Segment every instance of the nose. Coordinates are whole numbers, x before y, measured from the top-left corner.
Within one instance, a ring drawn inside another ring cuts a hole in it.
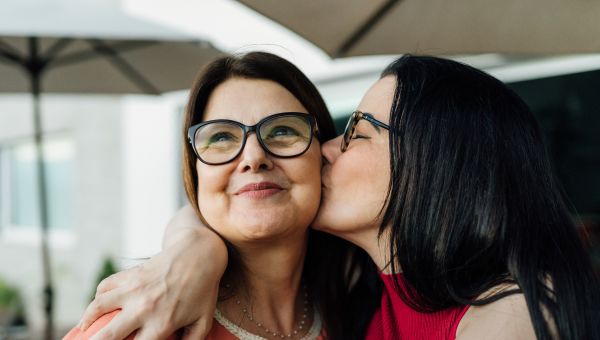
[[[273,163],[270,157],[262,147],[259,142],[256,134],[252,133],[253,134],[248,135],[244,149],[240,155],[241,159],[237,169],[242,172],[257,172],[261,170],[269,170],[273,168]]]
[[[341,141],[343,136],[341,135],[337,137],[322,144],[322,155],[326,160],[330,164],[334,163],[337,158],[341,153]]]

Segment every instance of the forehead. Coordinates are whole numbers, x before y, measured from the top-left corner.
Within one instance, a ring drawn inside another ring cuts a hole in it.
[[[387,76],[380,79],[375,83],[371,87],[364,96],[361,101],[358,108],[361,111],[373,114],[376,119],[386,123],[389,121],[389,114],[391,110],[392,103],[396,86],[396,76]]]
[[[297,98],[285,88],[279,84],[271,80],[240,78],[230,78],[216,87],[211,94],[207,103],[205,110],[204,120],[223,119],[229,119],[241,122],[248,125],[254,124],[264,117],[277,113],[284,112],[302,112],[307,113],[307,111]]]

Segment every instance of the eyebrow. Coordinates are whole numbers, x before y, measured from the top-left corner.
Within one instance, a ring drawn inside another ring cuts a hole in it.
[[[374,127],[378,134],[379,133],[380,135],[381,129],[375,122],[374,122],[369,119],[364,119],[368,122]]]
[[[381,128],[375,123],[368,119],[364,118],[365,119],[361,119],[367,122],[375,129],[378,134],[382,133],[381,132]],[[357,124],[357,128],[358,130],[358,126]]]
[[[386,127],[384,128],[389,129],[389,126],[381,122],[380,122],[376,119],[370,114],[362,116],[364,117],[363,119],[368,121],[376,130],[379,134],[381,132],[381,128]]]

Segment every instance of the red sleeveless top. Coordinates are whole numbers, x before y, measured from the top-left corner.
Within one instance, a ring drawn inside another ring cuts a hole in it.
[[[460,306],[433,313],[423,313],[416,311],[408,306],[401,298],[394,284],[393,275],[380,274],[384,284],[380,309],[376,311],[371,321],[366,334],[366,340],[387,339],[454,340],[459,323],[466,312],[469,306]],[[406,284],[402,274],[397,274],[398,280],[402,290]]]

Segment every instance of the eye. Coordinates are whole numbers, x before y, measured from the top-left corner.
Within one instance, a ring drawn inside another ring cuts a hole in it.
[[[291,127],[287,126],[275,126],[269,133],[267,137],[267,138],[280,137],[295,136],[299,136],[300,134],[297,130]]]
[[[236,141],[237,139],[234,135],[228,132],[219,132],[214,134],[208,139],[207,144],[210,145],[216,143],[229,142]]]
[[[352,139],[370,139],[370,137],[368,136],[363,135],[359,134],[355,134]]]

